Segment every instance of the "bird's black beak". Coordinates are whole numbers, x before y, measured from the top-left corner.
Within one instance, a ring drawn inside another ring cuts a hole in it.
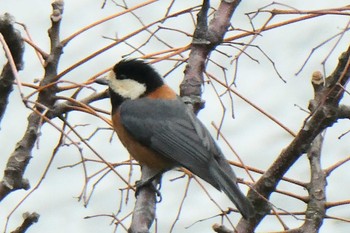
[[[93,82],[103,85],[108,85],[109,84],[109,80],[108,80],[107,76],[105,76],[95,79],[95,81]]]

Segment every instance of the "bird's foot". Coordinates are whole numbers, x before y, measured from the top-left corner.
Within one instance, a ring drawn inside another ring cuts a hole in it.
[[[148,179],[150,180],[142,181],[143,180],[136,181],[135,187],[136,185],[135,197],[137,197],[142,189],[147,187],[148,188],[149,188],[155,193],[158,198],[157,203],[161,202],[162,201],[162,197],[160,191],[161,186],[160,185],[157,187],[158,186],[153,183],[154,179]]]

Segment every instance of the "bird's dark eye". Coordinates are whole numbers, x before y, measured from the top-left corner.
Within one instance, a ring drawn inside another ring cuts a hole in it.
[[[128,77],[127,76],[123,74],[119,74],[118,76],[117,74],[117,79],[121,80],[128,79]]]

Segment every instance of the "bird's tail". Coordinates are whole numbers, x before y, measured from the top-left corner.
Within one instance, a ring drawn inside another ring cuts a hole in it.
[[[240,190],[236,183],[236,181],[234,180],[227,174],[221,169],[217,163],[214,164],[216,165],[210,166],[210,172],[213,177],[216,181],[221,190],[224,191],[224,192],[235,205],[245,219],[249,219],[251,217],[255,214],[254,208],[250,202],[244,195]]]

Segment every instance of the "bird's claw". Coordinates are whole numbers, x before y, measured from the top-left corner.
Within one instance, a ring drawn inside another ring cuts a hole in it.
[[[159,200],[155,201],[158,203],[162,201],[162,196],[160,190],[160,184],[158,189],[157,187],[156,187],[152,181],[153,180],[143,181],[139,180],[141,181],[136,181],[135,187],[136,187],[135,195],[136,199],[142,188],[148,187],[155,193],[158,198],[159,196]]]

